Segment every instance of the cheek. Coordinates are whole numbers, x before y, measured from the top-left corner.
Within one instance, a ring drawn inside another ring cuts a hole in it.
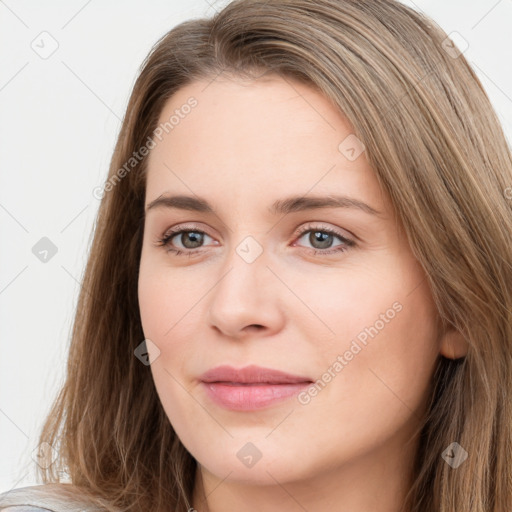
[[[156,344],[160,352],[158,358],[150,365],[153,372],[161,372],[168,385],[172,381],[171,374],[182,381],[184,373],[190,372],[190,361],[194,362],[193,368],[202,368],[207,366],[207,362],[202,365],[204,352],[197,349],[203,344],[200,335],[205,330],[200,328],[204,322],[204,313],[202,299],[208,289],[197,275],[193,275],[193,265],[187,269],[174,269],[167,267],[154,257],[145,258],[143,253],[139,272],[138,291],[139,309],[144,336]],[[155,378],[157,385],[159,380]]]
[[[437,311],[423,274],[417,265],[395,260],[378,268],[372,265],[372,270],[355,269],[351,272],[345,270],[338,280],[326,280],[321,287],[303,281],[302,289],[299,281],[294,283],[296,293],[307,298],[307,304],[322,321],[312,314],[293,317],[292,322],[298,323],[301,333],[307,333],[307,339],[315,345],[311,351],[312,368],[316,369],[317,382],[309,395],[303,397],[313,416],[321,417],[331,404],[337,404],[336,408],[330,408],[334,423],[341,422],[352,432],[377,428],[390,433],[414,414],[420,416],[432,377],[438,353],[438,345],[436,325]],[[374,421],[377,413],[380,420],[378,424]],[[318,336],[318,332],[328,333],[324,336]]]
[[[140,313],[144,335],[158,347],[159,355],[151,363],[150,368],[157,393],[164,409],[174,428],[181,433],[182,439],[190,442],[187,434],[190,430],[190,425],[194,425],[201,413],[198,403],[192,398],[193,390],[187,380],[187,364],[190,365],[190,361],[198,361],[201,366],[202,352],[197,350],[198,331],[192,329],[199,321],[199,308],[194,306],[198,301],[194,290],[180,285],[180,275],[149,259],[142,258],[139,273],[138,293]]]
[[[171,326],[172,316],[171,312],[174,310],[175,302],[175,294],[168,287],[167,283],[163,277],[163,272],[160,274],[162,278],[159,279],[156,271],[149,270],[141,267],[139,278],[138,292],[140,315],[145,336],[149,338],[154,337],[160,339]]]
[[[386,265],[387,258],[383,262],[377,261],[365,266],[361,264],[346,264],[343,268],[337,269],[332,268],[314,272],[283,270],[280,274],[294,294],[282,294],[282,307],[286,311],[290,328],[294,331],[299,331],[303,340],[310,344],[311,351],[318,357],[316,368],[326,363],[324,355],[335,356],[349,350],[353,339],[357,338],[363,343],[372,338],[367,330],[376,325],[379,339],[399,315],[398,310],[402,310],[407,301],[406,294],[412,288],[399,268]]]
[[[420,413],[431,381],[436,361],[439,355],[438,350],[437,325],[437,313],[428,288],[425,283],[411,292],[404,294],[400,300],[403,309],[379,332],[372,355],[372,359],[368,362],[368,366],[377,384],[395,400],[411,410]]]
[[[345,296],[337,300],[328,321],[336,333],[335,340],[322,343],[321,357],[317,359],[317,368],[321,368],[315,397],[311,399],[311,405],[316,401],[315,412],[322,415],[322,409],[333,403],[340,404],[336,414],[339,421],[348,421],[349,429],[356,432],[366,424],[366,429],[378,428],[374,420],[378,414],[380,434],[387,430],[391,432],[413,415],[420,417],[438,355],[436,323],[436,312],[429,290],[423,284],[411,293],[411,287],[399,285],[392,286],[392,276],[388,274],[388,279],[373,282],[373,287],[367,284],[357,288],[358,294],[351,297]],[[350,418],[345,416],[350,410]]]
[[[180,321],[198,300],[199,291],[194,289],[194,279],[187,279],[187,272],[177,270],[166,265],[164,251],[156,253],[143,249],[140,263],[138,283],[138,297],[141,320],[145,336],[149,338],[153,337],[157,339],[171,338],[171,334],[177,329],[182,327],[184,323]]]

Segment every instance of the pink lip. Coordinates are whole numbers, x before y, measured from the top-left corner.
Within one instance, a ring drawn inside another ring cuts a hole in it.
[[[291,374],[276,370],[252,365],[239,369],[224,365],[209,370],[200,377],[208,396],[219,405],[232,410],[251,410],[260,409],[295,395],[313,382],[310,378]]]

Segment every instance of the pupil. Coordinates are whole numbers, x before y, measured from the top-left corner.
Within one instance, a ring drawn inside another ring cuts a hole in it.
[[[316,247],[316,248],[323,249],[330,247],[332,241],[332,237],[333,235],[329,233],[319,232],[311,232],[310,235],[310,241],[314,247],[317,242],[320,242],[320,247]]]
[[[184,246],[185,247],[191,249],[198,248],[196,247],[200,246],[203,238],[203,236],[201,233],[189,232],[182,234],[182,240],[181,240]],[[189,240],[192,240],[192,244],[197,244],[195,245],[189,246],[188,243]]]

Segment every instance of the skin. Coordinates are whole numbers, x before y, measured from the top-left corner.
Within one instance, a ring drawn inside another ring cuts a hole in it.
[[[170,208],[153,208],[146,213],[138,292],[143,332],[161,351],[150,366],[157,391],[170,422],[183,444],[198,462],[192,506],[199,511],[363,511],[398,512],[410,482],[412,462],[417,445],[414,434],[423,412],[437,357],[461,357],[467,349],[457,333],[438,331],[437,312],[422,268],[413,255],[389,199],[380,188],[364,151],[354,161],[347,158],[337,147],[354,129],[317,90],[291,80],[269,75],[251,82],[222,76],[213,81],[196,81],[180,89],[167,102],[159,119],[163,123],[193,95],[199,104],[159,141],[149,155],[145,205],[163,194],[186,194],[203,198],[212,204],[215,214]],[[293,397],[256,412],[226,410],[209,400],[198,378],[203,372],[222,363],[238,367],[254,364],[319,379],[329,368],[335,376],[305,405]],[[273,201],[294,195],[305,196],[343,194],[367,203],[382,215],[372,215],[356,209],[333,207],[273,215],[268,210]],[[354,357],[336,373],[332,364],[349,349],[353,340],[397,303],[402,307]],[[176,255],[157,243],[172,227],[185,223],[189,232],[205,231],[202,246],[185,234],[173,237],[171,246],[187,252],[198,248],[195,256]],[[322,253],[345,244],[334,234],[330,245],[313,239],[314,231],[330,228],[356,243],[342,252]],[[235,251],[247,236],[252,236],[264,251],[250,264]],[[262,455],[252,468],[242,464],[236,453],[250,441]],[[296,230],[314,226],[300,236]]]

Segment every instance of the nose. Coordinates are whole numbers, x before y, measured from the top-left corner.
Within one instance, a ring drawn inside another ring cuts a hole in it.
[[[278,332],[284,324],[285,318],[283,305],[281,301],[284,293],[284,286],[275,275],[275,270],[271,271],[268,267],[268,262],[265,251],[253,262],[248,262],[234,250],[223,268],[218,281],[208,296],[210,301],[208,315],[208,322],[211,327],[227,337],[234,339],[242,339],[248,336],[267,336]]]

